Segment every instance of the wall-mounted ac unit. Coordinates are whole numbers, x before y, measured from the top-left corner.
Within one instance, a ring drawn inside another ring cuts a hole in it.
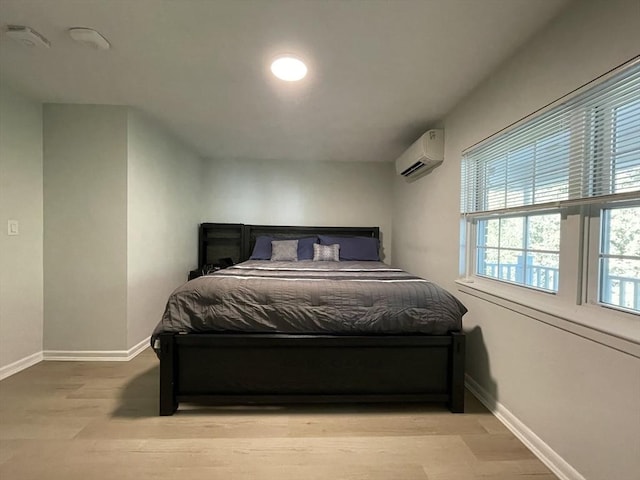
[[[403,153],[396,161],[396,170],[398,174],[407,178],[416,177],[425,174],[439,164],[444,160],[444,131],[441,129],[434,129],[426,132]]]

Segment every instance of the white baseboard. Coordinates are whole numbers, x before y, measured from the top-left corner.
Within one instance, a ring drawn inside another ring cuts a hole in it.
[[[466,374],[465,385],[469,391],[475,395],[496,417],[546,465],[552,472],[562,480],[585,480],[585,478],[521,421],[499,402],[494,398],[472,378]]]
[[[149,336],[148,336],[140,342],[132,347],[127,351],[128,355],[128,360],[130,360],[134,358],[148,347],[150,347],[150,341],[151,337]]]
[[[135,357],[150,345],[150,337],[147,337],[136,345],[127,350],[114,350],[110,351],[104,350],[92,351],[52,350],[44,350],[44,361],[129,361]]]
[[[0,368],[0,381],[38,363],[43,360],[43,352],[41,351],[28,356],[21,359],[8,365],[4,366]]]

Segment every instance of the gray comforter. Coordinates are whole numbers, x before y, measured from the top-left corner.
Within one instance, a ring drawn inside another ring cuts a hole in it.
[[[462,317],[467,310],[455,297],[435,284],[380,262],[316,262],[308,261],[290,262],[248,261],[219,272],[192,280],[175,290],[170,296],[162,319],[153,332],[152,345],[158,334],[165,332],[228,332],[322,334],[445,334],[452,330],[460,330]]]

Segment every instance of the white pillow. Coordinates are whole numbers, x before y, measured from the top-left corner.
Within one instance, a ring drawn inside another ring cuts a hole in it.
[[[313,244],[314,252],[313,261],[339,261],[339,255],[340,245],[338,244],[327,245]]]

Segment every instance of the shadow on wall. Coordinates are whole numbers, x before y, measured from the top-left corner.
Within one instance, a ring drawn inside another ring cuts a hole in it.
[[[498,397],[498,388],[497,384],[491,375],[490,362],[488,352],[484,340],[482,330],[479,326],[475,326],[474,328],[466,332],[466,368],[467,376],[480,387],[483,391],[477,392],[481,398],[480,399],[489,410],[495,410]],[[476,390],[473,384],[470,389]]]

